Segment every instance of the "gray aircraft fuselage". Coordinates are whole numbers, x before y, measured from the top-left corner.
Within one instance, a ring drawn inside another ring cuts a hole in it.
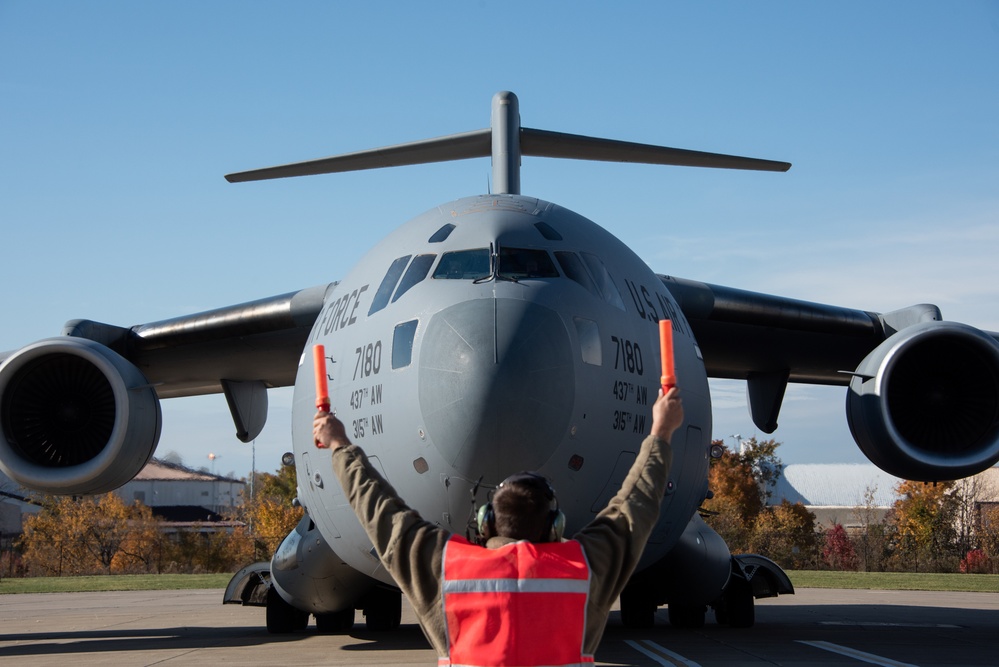
[[[674,461],[667,500],[644,560],[655,562],[673,546],[706,493],[711,417],[707,377],[684,317],[660,279],[624,244],[593,222],[554,204],[521,195],[482,195],[442,205],[402,225],[367,254],[328,296],[308,342],[326,346],[331,404],[349,434],[409,504],[425,518],[463,535],[469,520],[473,487],[481,479],[477,502],[484,503],[487,492],[512,472],[536,469],[551,480],[567,518],[568,535],[591,519],[616,492],[651,427],[651,409],[661,382],[658,319],[672,320],[678,385],[682,388],[686,420],[673,439]],[[331,471],[330,452],[311,446],[311,418],[316,410],[312,356],[303,355],[295,385],[293,424],[300,499],[334,551],[356,569],[390,584]]]

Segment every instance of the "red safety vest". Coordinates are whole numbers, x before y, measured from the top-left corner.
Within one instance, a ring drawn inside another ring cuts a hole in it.
[[[443,563],[443,601],[449,654],[439,659],[439,665],[509,667],[593,665],[594,657],[583,653],[590,570],[580,543],[573,541],[554,543],[516,542],[497,549],[487,549],[470,543],[461,537],[453,536],[445,547]]]

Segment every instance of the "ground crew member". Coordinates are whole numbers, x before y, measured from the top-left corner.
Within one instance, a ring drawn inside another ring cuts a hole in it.
[[[343,424],[328,412],[319,412],[313,421],[316,446],[333,448],[332,467],[382,562],[414,608],[429,641],[440,657],[439,665],[591,665],[611,608],[632,574],[658,516],[672,459],[669,439],[684,419],[678,389],[672,389],[653,404],[651,430],[618,493],[591,522],[568,540],[562,542],[554,492],[541,475],[520,472],[499,484],[490,503],[480,515],[481,531],[487,539],[484,548],[427,521],[407,506],[368,461],[361,449],[349,442]]]

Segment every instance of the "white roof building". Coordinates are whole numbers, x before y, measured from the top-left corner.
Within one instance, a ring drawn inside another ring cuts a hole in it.
[[[153,458],[130,482],[115,491],[128,505],[137,500],[169,520],[185,522],[217,522],[224,511],[241,503],[244,481],[190,469]],[[31,501],[33,494],[15,483],[0,471],[0,533],[4,538],[21,534],[24,514],[39,512],[40,506]]]
[[[874,504],[881,507],[890,507],[898,497],[893,490],[902,480],[886,473],[872,464],[786,464],[772,496],[779,503],[784,497],[792,503],[799,502],[809,506],[861,506],[866,504],[865,495],[870,491],[874,491]]]
[[[137,501],[152,508],[172,506],[202,507],[216,513],[239,504],[245,483],[239,480],[191,469],[154,458],[129,482],[115,491],[127,503]]]
[[[827,529],[838,522],[848,529],[861,529],[862,521],[859,510],[868,505],[867,494],[873,492],[871,507],[876,510],[874,521],[880,521],[899,497],[894,491],[902,479],[889,475],[872,464],[790,464],[785,467],[772,493],[769,504],[776,505],[785,499],[792,503],[800,502],[816,515],[817,528]],[[975,496],[978,503],[999,502],[999,468],[993,467],[969,479],[965,484],[969,484],[968,492]]]

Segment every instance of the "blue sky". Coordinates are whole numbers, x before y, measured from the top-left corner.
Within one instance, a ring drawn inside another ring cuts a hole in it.
[[[382,235],[429,207],[487,189],[489,162],[482,160],[239,185],[225,183],[223,173],[487,127],[491,95],[504,88],[518,93],[524,126],[791,161],[788,174],[763,174],[525,158],[522,191],[566,206],[603,225],[637,250],[655,271],[746,289],[882,312],[925,301],[938,304],[947,318],[999,331],[999,5],[994,2],[686,3],[506,2],[67,2],[0,0],[0,351],[53,335],[72,317],[132,325],[281,293],[341,278]],[[785,463],[863,461],[845,425],[843,388],[791,387],[775,434]],[[213,451],[216,472],[246,474],[251,448],[236,441],[222,396],[166,401],[159,456],[176,450],[189,466],[208,466]],[[290,443],[290,389],[271,392],[271,419],[256,444],[257,469],[274,470]],[[715,437],[754,435],[740,382],[714,382]]]

